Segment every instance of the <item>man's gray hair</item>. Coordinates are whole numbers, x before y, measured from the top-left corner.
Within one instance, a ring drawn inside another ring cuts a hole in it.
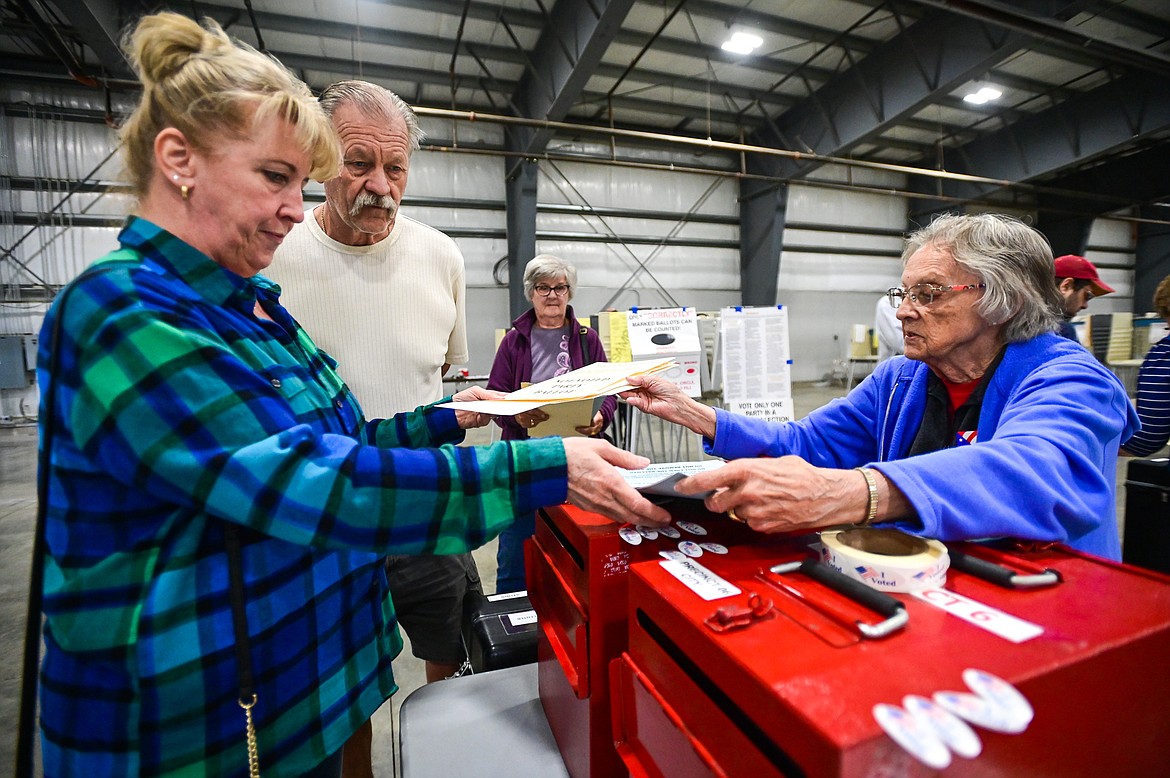
[[[541,282],[545,282],[564,277],[569,287],[567,300],[571,300],[577,286],[577,270],[572,264],[554,255],[548,254],[539,254],[527,263],[524,274],[524,292],[526,299],[531,300],[536,285]]]
[[[426,134],[419,125],[417,116],[411,107],[397,95],[388,89],[369,82],[357,80],[334,82],[320,94],[319,101],[326,114],[332,119],[336,111],[343,105],[352,104],[370,118],[388,120],[401,117],[407,128],[409,153],[413,154],[420,146]]]
[[[1063,302],[1055,281],[1053,255],[1047,239],[1039,232],[1016,218],[999,214],[945,214],[910,235],[902,256],[903,266],[915,252],[927,245],[949,252],[957,263],[978,277],[987,286],[978,305],[981,316],[992,325],[1006,322],[1003,332],[1006,343],[1019,342],[1056,329],[1060,320]]]

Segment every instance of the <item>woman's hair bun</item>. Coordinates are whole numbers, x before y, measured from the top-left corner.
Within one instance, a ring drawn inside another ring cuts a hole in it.
[[[146,89],[176,74],[193,58],[204,52],[210,53],[233,45],[216,21],[208,19],[203,26],[184,16],[173,12],[165,12],[144,18],[133,28],[124,44],[124,49]]]

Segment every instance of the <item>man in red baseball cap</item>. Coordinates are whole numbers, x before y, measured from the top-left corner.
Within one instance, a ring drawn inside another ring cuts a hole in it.
[[[1076,334],[1070,320],[1079,312],[1087,307],[1089,300],[1116,291],[1101,280],[1095,266],[1083,257],[1075,255],[1064,255],[1054,259],[1055,275],[1059,290],[1064,300],[1064,320],[1060,328],[1061,335],[1077,341]]]

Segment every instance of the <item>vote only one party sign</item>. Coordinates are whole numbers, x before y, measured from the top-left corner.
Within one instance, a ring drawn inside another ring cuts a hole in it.
[[[763,307],[729,307],[721,310],[721,350],[724,402],[727,409],[750,416],[780,421],[791,421],[794,416],[791,394],[791,363],[788,330],[788,310],[782,305]]]
[[[701,396],[700,367],[702,348],[699,336],[695,309],[690,307],[677,308],[645,309],[632,308],[627,318],[630,350],[634,361],[667,355],[673,356],[679,366],[659,374],[679,385],[689,396],[696,397]]]

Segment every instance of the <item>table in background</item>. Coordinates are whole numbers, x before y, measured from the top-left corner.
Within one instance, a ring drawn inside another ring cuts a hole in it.
[[[471,375],[454,374],[441,378],[444,384],[455,384],[455,393],[471,384],[486,383],[490,376],[486,375]]]
[[[856,366],[859,364],[869,366],[863,369],[866,371],[862,374],[862,378],[874,369],[879,359],[877,355],[868,355],[866,356],[850,356],[848,360],[848,367],[845,387],[847,391],[851,390],[853,386]]]
[[[446,778],[463,775],[508,778],[569,778],[540,701],[537,683],[537,663],[429,683],[412,692],[401,705],[399,738],[403,778]]]

